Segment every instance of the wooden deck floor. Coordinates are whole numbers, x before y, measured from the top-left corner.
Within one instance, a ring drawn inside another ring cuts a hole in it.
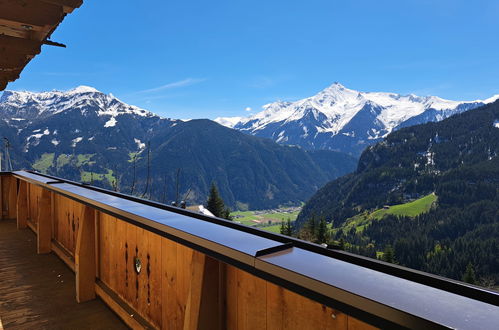
[[[0,220],[0,328],[11,329],[127,329],[120,319],[99,299],[80,304],[75,301],[75,282],[74,273],[61,261],[54,254],[42,255],[36,255],[36,237],[29,229],[17,230],[15,221],[9,220]]]

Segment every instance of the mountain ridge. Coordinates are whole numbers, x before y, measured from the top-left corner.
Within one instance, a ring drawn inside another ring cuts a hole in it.
[[[270,138],[279,143],[286,144],[298,145],[308,149],[324,149],[344,152],[357,156],[368,146],[379,141],[391,132],[403,127],[431,121],[439,121],[455,114],[463,112],[494,101],[499,98],[499,94],[485,100],[465,101],[455,101],[447,100],[434,96],[421,97],[413,94],[403,95],[394,93],[372,92],[361,92],[349,89],[337,82],[313,96],[293,102],[275,102],[263,106],[263,111],[248,117],[221,117],[214,119],[219,123],[239,130],[248,134]]]
[[[405,266],[460,280],[468,264],[472,264],[480,281],[489,285],[499,281],[499,176],[499,101],[439,121],[404,128],[390,134],[381,142],[369,147],[362,153],[356,171],[334,180],[322,187],[304,206],[297,219],[298,226],[302,226],[310,219],[317,217],[332,221],[335,229],[332,239],[344,242],[348,251],[376,258],[377,254],[392,249],[396,262]],[[396,205],[406,204],[435,193],[436,203],[427,210],[415,216],[391,214],[387,213],[378,219],[366,222],[362,220]],[[347,226],[360,220],[363,225],[356,227]]]
[[[204,203],[211,181],[217,182],[221,195],[231,207],[269,208],[285,204],[297,204],[305,200],[326,181],[355,169],[355,160],[349,156],[332,152],[322,155],[295,147],[281,146],[268,139],[250,136],[208,120],[195,120],[185,121],[161,117],[149,111],[124,103],[110,94],[104,94],[91,87],[83,86],[64,92],[5,92],[0,99],[0,133],[11,142],[11,157],[16,168],[34,169],[53,175],[113,188],[117,178],[122,191],[140,193],[159,201],[173,200],[177,197],[175,186],[177,169],[181,168],[180,197],[188,196],[191,203]],[[151,176],[147,185],[148,157],[150,161]],[[212,170],[216,168],[231,169],[230,176],[224,171]],[[261,177],[260,181],[247,178]],[[150,157],[147,152],[150,141]]]

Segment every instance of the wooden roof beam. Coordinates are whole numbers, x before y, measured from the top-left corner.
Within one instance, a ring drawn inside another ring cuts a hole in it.
[[[79,8],[82,4],[83,0],[41,0],[41,1],[52,4],[62,6],[63,8],[64,13],[71,13],[74,9]]]
[[[10,56],[6,55],[0,57],[0,68],[10,69],[13,68],[23,66],[30,60],[30,58],[26,58],[26,56]]]
[[[60,22],[65,14],[62,7],[59,5],[44,2],[37,0],[21,0],[17,1],[7,0],[0,0],[0,11],[2,18],[6,20],[18,22],[24,25],[39,26],[47,26],[45,25],[55,26]]]
[[[16,54],[35,55],[40,53],[41,49],[41,45],[40,41],[18,38],[4,35],[0,35],[0,54],[3,56],[8,53]]]
[[[47,32],[31,30],[24,28],[16,28],[0,24],[0,35],[4,35],[18,38],[35,40],[39,41],[43,41],[47,36],[49,32],[50,31]]]
[[[27,31],[48,32],[52,29],[51,25],[38,26],[40,25],[27,25],[17,21],[8,20],[4,18],[0,18],[0,26],[3,26]]]
[[[23,69],[21,68],[11,71],[8,71],[0,70],[0,73],[3,79],[5,79],[8,81],[13,81],[19,78],[20,74],[20,71]]]

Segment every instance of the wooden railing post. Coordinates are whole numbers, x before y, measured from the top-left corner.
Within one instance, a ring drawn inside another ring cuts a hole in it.
[[[16,208],[17,210],[17,180],[18,179],[13,176],[9,176],[8,201],[8,219],[14,219],[17,215]]]
[[[52,193],[46,189],[42,189],[41,197],[38,201],[38,210],[37,233],[37,248],[38,254],[51,253],[52,226],[52,201],[51,203]]]
[[[221,302],[221,292],[219,289],[221,272],[220,262],[198,251],[194,251],[192,258],[192,269],[190,289],[184,319],[184,330],[205,329],[221,329],[221,324],[222,305]]]
[[[19,189],[17,197],[17,228],[19,229],[23,229],[27,227],[27,216],[28,212],[27,193],[27,182],[20,180]]]
[[[0,175],[0,220],[4,218],[4,193],[3,184],[4,176],[2,175]]]
[[[75,256],[76,288],[76,297],[78,302],[84,302],[95,298],[95,289],[96,267],[95,248],[96,234],[95,225],[95,210],[86,205],[83,208],[83,213],[80,219],[76,245]]]

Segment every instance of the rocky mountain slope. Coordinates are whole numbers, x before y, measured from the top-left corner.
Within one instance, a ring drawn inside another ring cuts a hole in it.
[[[414,95],[401,95],[393,93],[371,92],[361,92],[349,89],[338,83],[335,83],[314,96],[294,102],[277,102],[265,105],[263,111],[247,118],[235,117],[214,119],[221,124],[252,135],[270,138],[281,144],[298,145],[308,149],[323,149],[344,152],[357,156],[368,146],[380,141],[391,132],[401,128],[422,123],[439,121],[452,115],[469,110],[494,101],[499,95],[486,100],[466,101],[452,101],[433,96],[422,97]]]
[[[499,179],[499,100],[491,104],[454,116],[437,123],[429,123],[405,128],[390,134],[381,142],[368,148],[360,158],[358,167],[355,172],[332,181],[319,190],[304,206],[297,220],[300,225],[313,216],[322,217],[334,222],[335,227],[341,227],[345,222],[391,205],[402,204],[433,193],[437,196],[437,204],[426,213],[414,217],[389,215],[368,225],[345,232],[338,231],[334,239],[344,239],[351,251],[373,256],[393,246],[396,261],[406,266],[460,279],[468,264],[473,265],[478,277],[483,277],[484,282],[499,282]]]
[[[66,92],[55,91],[39,93],[6,91],[0,98],[0,136],[8,138],[11,144],[10,154],[15,168],[28,168],[78,181],[89,182],[110,188],[115,187],[125,193],[131,192],[160,201],[170,201],[177,197],[177,170],[180,169],[179,184],[179,198],[188,198],[191,203],[201,203],[205,201],[211,181],[216,181],[222,196],[231,207],[268,208],[286,204],[296,204],[307,199],[324,183],[355,168],[355,160],[347,155],[333,152],[308,152],[296,147],[280,146],[270,140],[249,136],[207,120],[182,121],[160,117],[148,111],[126,104],[113,96],[102,93],[90,87],[81,86]],[[147,181],[148,167],[150,175]]]

